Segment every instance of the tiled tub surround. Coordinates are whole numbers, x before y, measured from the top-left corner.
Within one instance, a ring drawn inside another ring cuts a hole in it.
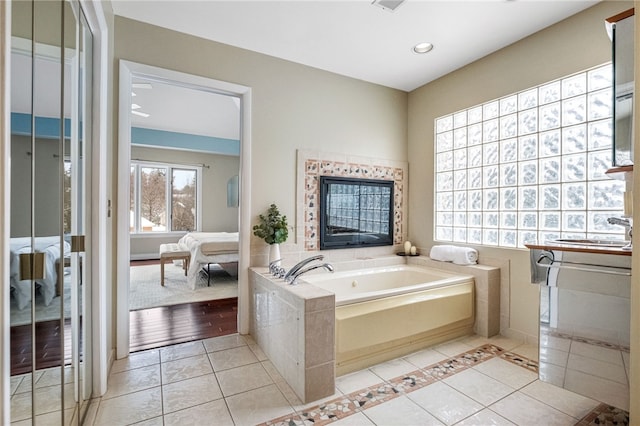
[[[320,176],[344,177],[370,179],[389,180],[394,181],[394,201],[393,226],[394,244],[399,246],[406,238],[406,231],[403,226],[406,216],[406,204],[405,199],[407,183],[407,162],[402,162],[332,153],[304,150],[298,150],[297,157],[297,177],[298,181],[297,190],[297,228],[296,232],[297,242],[306,251],[319,250],[319,221],[320,191],[319,186]]]
[[[294,286],[284,284],[282,280],[272,278],[265,268],[252,268],[249,274],[252,302],[251,334],[296,393],[304,401],[309,401],[326,391],[330,394],[329,383],[334,380],[335,362],[335,299],[333,294],[305,283]],[[481,265],[469,266],[452,265],[420,257],[410,259],[411,263],[443,269],[449,268],[459,274],[473,275],[475,279],[475,321],[473,328],[480,336],[489,337],[499,333],[500,294],[500,269]],[[406,258],[397,256],[333,263],[336,271],[402,264],[406,263]],[[395,352],[377,360],[388,359],[452,338],[453,335],[443,334],[436,339],[426,340],[419,346],[406,347],[404,351]]]
[[[251,268],[249,272],[250,294],[252,301],[250,333],[299,398],[303,401],[313,401],[333,394],[335,383],[335,295],[312,285],[290,285],[279,279],[273,279],[266,268]]]

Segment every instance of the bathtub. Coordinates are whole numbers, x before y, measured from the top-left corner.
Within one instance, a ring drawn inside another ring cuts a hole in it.
[[[459,275],[435,269],[408,265],[393,266],[306,276],[300,279],[300,283],[307,283],[334,293],[336,300],[336,327],[335,334],[336,356],[336,373],[340,375],[404,355],[434,344],[472,333],[474,320],[474,278],[470,275]]]

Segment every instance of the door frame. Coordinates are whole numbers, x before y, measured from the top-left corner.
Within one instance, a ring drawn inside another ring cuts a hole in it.
[[[0,2],[0,55],[0,124],[0,133],[2,137],[0,144],[0,209],[4,212],[10,211],[10,108],[10,68],[11,46],[11,2]],[[9,303],[10,294],[8,284],[3,285],[0,294],[1,315],[0,322],[2,329],[0,337],[0,424],[10,424],[10,327]],[[10,272],[9,263],[9,253],[10,219],[8,214],[3,214],[0,220],[0,277],[8,277]]]
[[[234,96],[240,99],[241,128],[240,137],[240,198],[239,221],[238,304],[238,333],[247,334],[249,330],[249,296],[248,269],[250,261],[249,239],[250,213],[250,170],[251,124],[251,88],[236,84],[124,60],[119,60],[118,152],[117,185],[117,229],[116,260],[117,266],[116,277],[116,359],[128,357],[130,332],[129,326],[129,278],[130,246],[129,219],[131,140],[131,84],[134,76],[151,78],[169,83],[175,83],[187,87]]]

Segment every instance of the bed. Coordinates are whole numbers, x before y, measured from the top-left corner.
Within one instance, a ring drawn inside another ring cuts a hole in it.
[[[15,299],[18,309],[23,310],[31,301],[31,280],[20,280],[20,255],[25,253],[36,252],[44,253],[45,258],[44,269],[44,278],[35,280],[35,282],[43,299],[45,306],[49,306],[52,300],[56,295],[57,276],[56,263],[61,258],[60,241],[60,236],[53,236],[49,237],[35,237],[33,250],[31,237],[10,238],[10,280],[11,292]],[[69,242],[63,241],[63,256],[65,257],[70,255],[71,248]]]
[[[181,238],[178,243],[189,250],[191,257],[187,277],[190,286],[195,289],[199,271],[203,265],[213,263],[223,265],[229,263],[237,263],[239,259],[238,242],[240,235],[236,232],[191,232]]]

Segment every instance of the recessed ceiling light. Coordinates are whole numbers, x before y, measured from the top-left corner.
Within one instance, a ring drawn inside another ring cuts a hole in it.
[[[133,103],[131,107],[133,109],[131,110],[136,110],[141,108],[140,105]]]
[[[433,49],[433,45],[431,43],[427,42],[423,42],[418,44],[414,46],[413,51],[420,54],[426,53],[432,50]]]

